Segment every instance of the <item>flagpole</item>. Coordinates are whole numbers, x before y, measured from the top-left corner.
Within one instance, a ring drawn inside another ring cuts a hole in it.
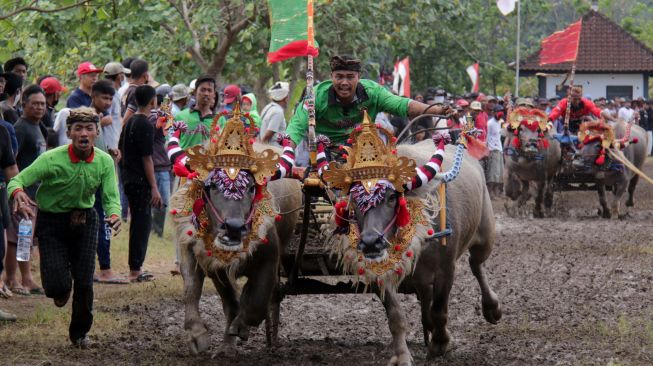
[[[314,66],[313,57],[309,52],[307,59],[307,67],[306,78],[307,84],[306,88],[308,116],[308,133],[307,138],[310,161],[312,166],[316,166],[317,160],[315,127],[316,123],[315,118],[315,99],[313,86],[314,82]],[[313,10],[313,0],[307,0],[308,29],[308,44],[309,50],[314,49],[315,42],[314,37]]]
[[[574,76],[575,76],[577,60],[578,56],[578,52],[580,44],[580,34],[579,34],[577,43],[576,48],[575,56],[572,65],[571,73],[570,78],[570,86],[567,92],[567,106],[565,115],[564,126],[564,134],[569,134],[569,126],[571,107],[571,90],[574,85]]]
[[[521,1],[517,0],[517,27],[516,60],[516,64],[515,87],[515,96],[519,98],[519,83],[520,61],[520,15]]]

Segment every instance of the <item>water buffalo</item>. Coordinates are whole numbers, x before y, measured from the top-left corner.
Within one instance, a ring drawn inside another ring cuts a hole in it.
[[[495,225],[493,209],[480,164],[465,154],[460,174],[455,180],[447,185],[447,208],[449,225],[453,231],[444,245],[433,237],[433,232],[425,227],[418,228],[411,240],[411,247],[415,245],[416,264],[413,271],[403,271],[407,275],[401,285],[414,290],[420,300],[425,342],[431,357],[445,354],[450,343],[450,335],[447,329],[449,296],[453,283],[457,259],[466,251],[470,252],[469,263],[481,289],[483,314],[488,322],[495,324],[502,316],[497,296],[490,287],[482,265],[491,253],[495,238]],[[352,204],[359,234],[358,249],[365,261],[380,261],[393,250],[390,244],[398,232],[397,217],[403,199],[392,186],[387,186],[373,207],[367,207],[362,211],[356,201]],[[392,355],[390,365],[410,365],[413,361],[406,342],[408,325],[394,288],[374,285],[375,289],[385,307],[392,336]],[[397,155],[413,159],[419,165],[428,164],[433,146],[431,141],[423,141],[413,145],[397,145]],[[435,180],[416,189],[404,193],[407,200],[415,199],[430,203],[437,194],[439,181]],[[454,159],[454,147],[449,145],[444,155],[449,166]],[[438,227],[438,218],[430,217],[427,222],[428,227]],[[347,235],[334,235],[335,246],[347,239]],[[428,206],[430,212],[437,211],[437,207]],[[351,194],[350,200],[355,200],[355,194]]]
[[[626,166],[613,158],[606,149],[612,149],[616,154],[620,154],[637,168],[641,170],[647,155],[646,149],[648,137],[644,129],[636,125],[620,120],[612,126],[599,122],[586,122],[581,125],[579,139],[581,146],[578,157],[573,164],[574,168],[587,172],[591,172],[596,182],[601,208],[599,212],[604,218],[611,218],[613,214],[620,218],[624,216],[620,211],[620,202],[624,193],[628,190],[628,198],[625,205],[629,207],[634,206],[633,195],[640,176]],[[608,206],[606,199],[606,186],[612,186],[613,197],[611,210]],[[586,135],[582,135],[586,131],[590,132]],[[605,139],[609,140],[604,145]]]
[[[545,116],[543,114],[544,122],[535,120],[518,120],[508,125],[508,136],[504,150],[505,167],[504,172],[504,188],[506,196],[517,201],[519,207],[523,207],[530,197],[529,186],[530,182],[535,182],[537,191],[535,199],[534,217],[540,218],[544,216],[542,209],[542,202],[548,211],[553,205],[553,180],[559,169],[561,156],[561,150],[559,142],[553,137],[546,124]]]
[[[185,184],[171,197],[171,207],[180,212],[187,204],[188,194],[193,184],[200,184],[204,203],[208,208],[205,212],[210,223],[209,230],[213,251],[208,251],[206,242],[192,234],[199,228],[192,216],[177,214],[174,219],[180,255],[181,271],[184,283],[185,323],[190,350],[196,354],[209,348],[210,338],[206,327],[200,317],[199,304],[205,277],[209,277],[213,282],[220,296],[226,321],[223,347],[233,347],[236,337],[247,340],[250,327],[257,326],[266,318],[271,297],[277,285],[280,255],[291,236],[297,220],[297,212],[288,214],[301,204],[301,187],[298,181],[290,179],[273,180],[267,183],[267,190],[271,196],[270,200],[258,200],[265,191],[256,182],[250,170],[240,170],[236,178],[227,180],[225,170],[217,166],[203,182],[197,180]],[[247,277],[247,282],[241,290],[235,281],[240,277]],[[222,259],[237,256],[228,266],[223,263]],[[268,202],[264,208],[262,202]],[[257,145],[256,150],[263,148]]]

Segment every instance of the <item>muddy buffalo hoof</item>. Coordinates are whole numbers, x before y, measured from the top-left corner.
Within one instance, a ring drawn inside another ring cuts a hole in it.
[[[628,207],[634,207],[634,201],[632,199],[628,199],[625,204],[627,208]]]
[[[203,327],[198,326],[194,326],[189,332],[187,342],[192,353],[196,355],[203,352],[207,350],[210,344],[210,337],[207,330]]]
[[[609,219],[612,217],[611,213],[609,209],[603,209],[599,208],[598,211],[598,213],[602,218]]]
[[[492,324],[496,325],[501,318],[502,316],[502,312],[500,307],[498,303],[494,303],[492,304],[483,304],[483,315],[486,321]]]
[[[533,213],[534,218],[544,218],[544,215],[542,211],[540,210],[535,210]]]
[[[432,341],[429,347],[428,352],[428,356],[426,356],[430,359],[433,359],[437,357],[441,357],[445,355],[449,349],[450,343],[449,341],[444,342],[440,343]]]
[[[411,366],[415,365],[415,364],[412,357],[409,353],[405,353],[398,356],[396,355],[392,356],[392,357],[388,363],[388,366]]]
[[[240,325],[235,321],[234,321],[229,328],[227,334],[231,336],[237,336],[243,341],[247,341],[249,336],[249,327],[244,325]]]

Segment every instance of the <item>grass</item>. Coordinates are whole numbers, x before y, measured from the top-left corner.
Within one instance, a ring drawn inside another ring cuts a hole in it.
[[[123,310],[127,305],[154,303],[162,299],[181,296],[183,285],[180,276],[172,277],[169,271],[174,266],[175,252],[171,221],[167,220],[164,238],[151,234],[144,269],[155,275],[155,281],[122,285],[94,284],[94,324],[89,335],[100,338],[111,337],[123,332],[131,320],[137,319],[137,315]],[[0,300],[0,308],[18,315],[18,322],[11,324],[0,324],[0,338],[5,343],[4,350],[9,354],[21,354],[48,359],[47,348],[64,346],[68,344],[68,326],[70,321],[72,300],[63,308],[56,308],[51,300],[41,296],[30,296],[26,297],[15,295],[10,300]],[[111,241],[111,261],[113,270],[125,277],[128,273],[128,225],[124,225],[121,233]],[[33,263],[35,279],[40,282],[38,263]],[[96,271],[100,271],[97,264]]]

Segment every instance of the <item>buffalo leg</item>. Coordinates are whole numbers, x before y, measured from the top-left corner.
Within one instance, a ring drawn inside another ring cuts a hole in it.
[[[386,290],[382,301],[385,308],[389,324],[389,328],[393,338],[392,345],[393,355],[389,363],[391,365],[406,366],[414,364],[411,355],[406,342],[406,335],[408,328],[407,322],[401,306],[397,300],[395,292]]]
[[[601,206],[601,213],[603,218],[608,218],[608,220],[611,216],[611,212],[608,206],[606,198],[606,194],[605,185],[602,183],[597,183],[597,190],[599,198],[599,202]]]
[[[210,275],[215,287],[219,294],[222,302],[223,309],[226,319],[224,339],[223,344],[228,347],[235,345],[235,337],[229,334],[228,330],[238,312],[239,307],[237,291],[229,280],[227,274],[222,270]]]
[[[205,275],[201,268],[197,264],[194,254],[191,249],[187,247],[182,249],[181,258],[181,264],[180,268],[184,283],[185,319],[184,327],[188,332],[188,337],[187,341],[192,353],[197,354],[204,351],[209,348],[210,338],[208,332],[200,317],[199,308],[199,302],[201,295]]]
[[[631,179],[628,186],[628,199],[626,202],[626,206],[629,207],[634,207],[634,202],[633,197],[635,189],[638,183],[639,177],[639,175],[635,174],[634,175]]]
[[[431,308],[431,320],[433,324],[431,342],[429,346],[429,357],[440,356],[445,354],[449,346],[450,340],[450,336],[447,328],[448,316],[448,305],[450,292],[452,287],[455,269],[455,260],[451,258],[439,261],[441,269],[437,270],[433,288],[433,300]]]
[[[614,194],[612,204],[612,209],[613,213],[619,218],[623,217],[622,216],[620,210],[620,201],[627,188],[628,182],[624,177],[621,181],[613,185],[613,192]]]
[[[553,205],[553,193],[554,185],[552,181],[547,181],[545,187],[544,204],[547,211],[548,212],[549,212]]]
[[[481,291],[481,300],[484,318],[491,324],[497,324],[502,315],[497,295],[495,293],[491,288],[488,282],[483,265],[485,261],[489,256],[491,252],[491,247],[487,244],[480,244],[470,247],[469,251],[470,253],[469,262],[472,272],[479,284]]]
[[[276,258],[277,253],[276,248],[270,245],[264,249],[271,249],[264,252],[263,247],[259,247],[255,255],[260,257],[254,259],[251,264],[252,272],[248,274],[248,279],[243,289],[241,296],[238,314],[228,329],[229,335],[236,335],[245,341],[248,337],[249,333],[249,327],[253,326],[257,326],[267,317],[270,301],[274,290],[277,284],[277,275],[278,261],[269,259]]]
[[[535,218],[543,218],[544,216],[542,210],[542,204],[544,196],[545,185],[545,181],[539,181],[537,182],[536,183],[536,187],[537,193],[535,199],[534,213],[533,213]]]
[[[429,346],[431,331],[433,327],[430,311],[432,302],[433,290],[432,286],[416,286],[416,291],[419,298],[421,310],[422,321],[423,331],[423,335],[425,346]]]

